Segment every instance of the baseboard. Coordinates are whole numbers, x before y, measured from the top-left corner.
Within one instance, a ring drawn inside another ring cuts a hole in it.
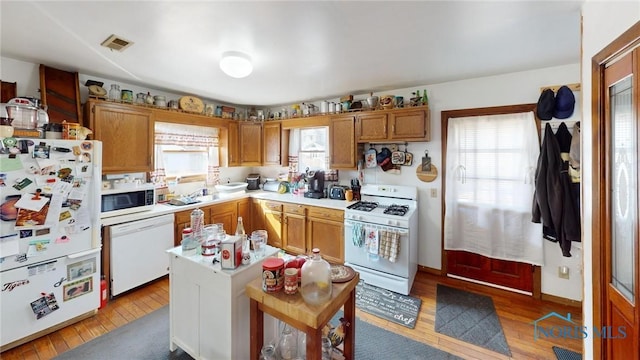
[[[542,300],[556,303],[569,306],[582,308],[582,301],[575,300],[561,297],[544,293],[540,295]]]
[[[442,276],[442,270],[428,267],[427,266],[419,265],[418,266],[418,271],[421,272],[430,274],[438,276]]]

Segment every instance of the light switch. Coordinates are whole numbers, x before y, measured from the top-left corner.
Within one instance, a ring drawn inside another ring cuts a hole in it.
[[[430,190],[430,195],[432,198],[436,198],[437,196],[437,189],[434,188]]]
[[[561,278],[565,279],[569,279],[570,269],[568,266],[559,266],[558,269],[558,277]]]

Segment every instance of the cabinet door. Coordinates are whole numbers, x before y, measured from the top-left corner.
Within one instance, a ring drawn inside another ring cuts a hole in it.
[[[225,231],[228,234],[235,234],[236,227],[237,223],[237,206],[236,202],[227,202],[224,203],[213,205],[206,208],[209,213],[210,218],[209,223],[212,224],[222,223]]]
[[[288,252],[296,254],[302,254],[307,253],[306,244],[306,223],[305,208],[300,205],[287,204],[283,206],[285,210],[283,229],[283,235],[282,239],[283,249]]]
[[[253,225],[251,213],[251,198],[244,198],[246,199],[241,199],[236,202],[237,206],[237,216],[243,218],[243,224],[247,235],[250,235],[253,228]]]
[[[263,165],[281,165],[281,153],[282,147],[281,126],[280,122],[269,122],[264,124],[263,128],[264,140],[264,148],[263,153],[264,157],[263,161]]]
[[[239,125],[237,121],[230,121],[228,124],[228,166],[240,166],[240,158],[239,135]]]
[[[424,110],[414,110],[416,111],[411,111],[392,113],[389,114],[389,122],[391,129],[389,136],[389,138],[393,140],[419,141],[429,141],[430,126],[429,119]]]
[[[355,131],[357,142],[365,142],[379,140],[386,140],[388,136],[387,121],[387,114],[378,114],[372,113],[370,114],[364,114],[357,116],[355,124]]]
[[[332,263],[344,263],[344,227],[343,222],[336,221],[320,218],[308,218],[307,241],[309,249],[318,248],[321,252],[324,259]]]
[[[262,201],[258,199],[252,199],[251,204],[251,209],[252,227],[247,229],[247,232],[251,232],[255,230],[266,229],[265,224],[265,215],[262,208]]]
[[[262,165],[262,123],[242,122],[239,126],[239,130],[240,134],[239,138],[240,154],[240,163],[244,166],[258,166]]]
[[[102,173],[151,172],[153,161],[152,157],[153,151],[153,123],[151,111],[122,105],[92,103],[90,118],[90,123],[93,130],[93,139],[103,141],[103,160]]]
[[[272,246],[280,248],[282,247],[282,243],[281,239],[282,235],[282,212],[270,210],[265,210],[263,207],[264,214],[265,228],[268,234],[268,244]]]
[[[346,169],[356,169],[356,148],[354,128],[354,116],[350,115],[344,115],[330,118],[330,127],[329,131],[330,141],[330,169]]]
[[[181,211],[174,214],[175,229],[174,238],[174,246],[180,246],[182,238],[182,231],[186,228],[190,227],[190,211]]]

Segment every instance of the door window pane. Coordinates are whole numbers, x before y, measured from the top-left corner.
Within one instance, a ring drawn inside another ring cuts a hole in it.
[[[612,218],[611,235],[612,285],[633,303],[636,287],[635,268],[637,249],[635,249],[635,240],[637,236],[637,195],[634,191],[637,187],[637,128],[633,119],[632,102],[632,77],[628,77],[610,88],[610,96],[612,127],[613,160],[611,172],[611,207]]]

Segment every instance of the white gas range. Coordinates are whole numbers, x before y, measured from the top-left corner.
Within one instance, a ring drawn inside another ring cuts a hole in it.
[[[411,186],[391,185],[364,185],[361,189],[361,201],[351,205],[345,211],[345,264],[353,268],[360,273],[360,278],[370,284],[406,295],[410,292],[417,269],[417,189]]]

